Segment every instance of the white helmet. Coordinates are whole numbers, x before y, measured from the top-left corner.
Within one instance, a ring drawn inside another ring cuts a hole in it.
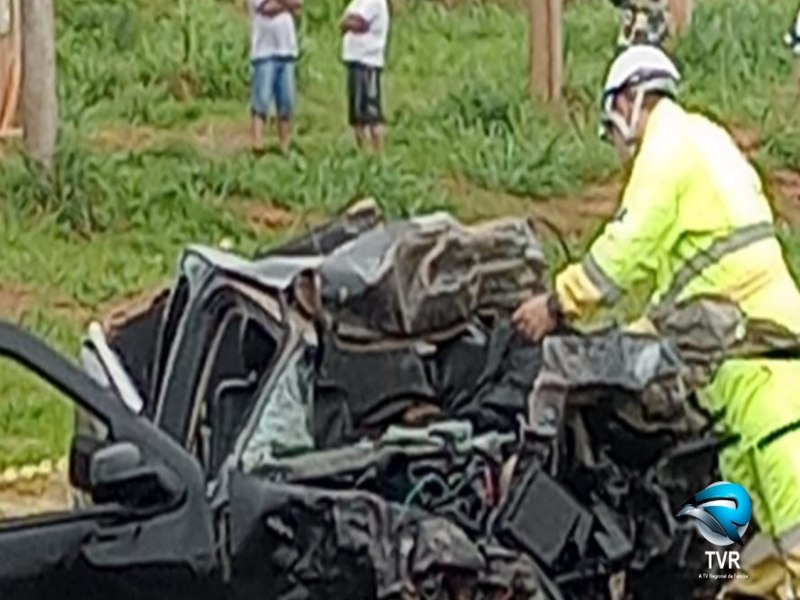
[[[646,92],[659,91],[672,96],[677,92],[677,85],[680,80],[680,75],[676,66],[663,50],[655,46],[642,44],[629,46],[617,56],[609,68],[604,87],[602,101],[602,123],[601,132],[605,135],[610,127],[616,127],[628,144],[633,144],[636,127],[641,114],[642,103]],[[632,89],[635,93],[634,106],[630,120],[626,122],[622,115],[613,108],[615,97],[624,89]]]

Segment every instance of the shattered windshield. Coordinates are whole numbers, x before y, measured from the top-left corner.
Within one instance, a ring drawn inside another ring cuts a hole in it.
[[[249,471],[272,460],[313,450],[314,446],[311,433],[312,413],[314,398],[314,373],[313,356],[316,351],[315,347],[302,344],[297,346],[280,369],[274,384],[265,386],[262,395],[266,395],[266,400],[259,398],[258,404],[262,409],[256,427],[245,448],[242,459],[245,469]]]

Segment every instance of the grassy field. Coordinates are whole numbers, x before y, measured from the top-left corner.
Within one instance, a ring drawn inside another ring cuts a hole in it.
[[[572,1],[566,13],[566,102],[558,110],[532,105],[526,97],[527,44],[525,2],[463,3],[451,10],[430,1],[393,0],[394,21],[386,79],[389,137],[385,155],[377,159],[356,154],[345,121],[343,79],[336,22],[343,5],[329,0],[309,2],[302,20],[296,145],[287,157],[271,152],[256,161],[247,150],[247,20],[240,3],[209,0],[73,0],[57,3],[59,90],[63,123],[56,176],[46,178],[11,148],[3,148],[0,161],[0,314],[37,332],[73,356],[88,320],[128,295],[145,290],[169,277],[182,244],[230,239],[242,253],[299,228],[304,221],[338,210],[358,197],[373,195],[390,214],[399,215],[444,207],[469,220],[509,212],[520,214],[553,198],[576,196],[615,177],[614,155],[595,138],[599,86],[616,37],[615,14],[606,0]],[[764,174],[800,170],[800,113],[792,59],[780,40],[796,7],[795,0],[709,0],[700,2],[694,29],[673,45],[685,75],[684,101],[725,121],[752,142],[751,151]],[[46,392],[18,383],[18,372],[0,371],[0,467],[64,453],[71,428],[70,410]],[[794,266],[800,266],[800,237],[788,230],[784,238]],[[775,193],[787,197],[786,185]]]

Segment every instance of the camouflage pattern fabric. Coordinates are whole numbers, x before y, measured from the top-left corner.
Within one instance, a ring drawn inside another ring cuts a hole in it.
[[[611,0],[619,12],[620,22],[620,31],[617,43],[619,47],[625,47],[635,44],[647,44],[661,46],[667,38],[669,10],[667,0]]]

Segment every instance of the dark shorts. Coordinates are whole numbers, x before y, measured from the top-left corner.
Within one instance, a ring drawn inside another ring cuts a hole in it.
[[[349,122],[351,126],[377,125],[383,123],[383,117],[381,95],[381,69],[364,65],[359,63],[347,63],[347,80],[348,112]]]

